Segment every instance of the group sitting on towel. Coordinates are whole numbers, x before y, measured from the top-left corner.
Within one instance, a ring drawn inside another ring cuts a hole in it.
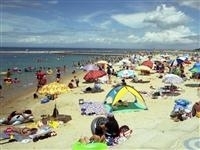
[[[91,93],[96,92],[100,92],[104,90],[101,88],[101,83],[97,80],[95,80],[94,85],[93,87],[87,87],[85,90],[86,94],[88,92],[93,92]]]
[[[125,125],[121,127],[119,127],[119,125],[117,121],[112,113],[109,113],[107,116],[107,121],[103,124],[97,125],[95,129],[95,133],[89,138],[86,137],[82,138],[79,139],[79,142],[84,143],[100,142],[106,143],[108,146],[112,146],[120,143],[130,137],[130,136],[132,132],[127,125]]]
[[[15,125],[21,124],[26,122],[30,122],[33,121],[34,118],[31,110],[27,109],[28,110],[24,110],[20,112],[14,111],[6,118],[1,119],[1,120],[0,124]]]
[[[20,127],[10,126],[8,127],[0,133],[0,136],[1,140],[8,139],[9,139],[10,142],[15,141],[27,143],[28,142],[33,141],[35,142],[41,139],[44,139],[53,136],[57,135],[56,132],[51,130],[51,126],[49,126],[47,120],[43,119],[40,121],[39,121],[35,127]]]
[[[172,119],[176,122],[181,121],[183,121],[187,119],[192,117],[192,106],[190,101],[183,99],[177,99],[176,101],[175,99],[175,104],[173,110],[170,115],[171,119]]]

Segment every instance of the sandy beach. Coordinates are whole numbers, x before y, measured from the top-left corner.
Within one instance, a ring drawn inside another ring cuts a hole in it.
[[[199,100],[197,87],[189,87],[184,85],[189,84],[200,82],[191,78],[183,83],[178,85],[182,90],[180,96],[168,96],[160,97],[157,99],[152,99],[151,95],[153,91],[150,87],[158,88],[164,86],[161,79],[158,78],[158,74],[154,73],[149,76],[138,76],[144,80],[150,80],[150,83],[134,83],[129,79],[126,80],[127,84],[134,87],[139,91],[146,91],[148,94],[142,94],[145,100],[148,110],[142,110],[138,112],[114,112],[115,117],[120,125],[128,125],[133,131],[133,133],[129,139],[121,144],[109,148],[109,149],[128,150],[132,149],[137,150],[166,150],[170,149],[179,150],[191,149],[192,148],[197,149],[198,145],[195,144],[200,136],[199,130],[200,124],[199,118],[195,117],[184,121],[174,122],[169,116],[173,108],[175,99],[182,98],[190,100],[193,104]],[[40,99],[45,96],[39,95],[39,99],[33,99],[33,94],[32,92],[14,100],[8,102],[4,100],[0,100],[1,109],[0,118],[4,117],[14,110],[31,109],[34,115],[35,121],[41,120],[41,114],[52,114],[55,103],[60,113],[63,114],[71,115],[72,120],[59,126],[58,128],[54,129],[57,133],[57,136],[35,142],[25,143],[16,142],[0,145],[1,150],[11,150],[13,149],[18,150],[33,149],[37,150],[48,149],[68,150],[72,149],[72,144],[76,142],[80,137],[85,136],[90,137],[92,133],[90,127],[91,121],[98,116],[85,116],[81,115],[79,103],[79,99],[83,99],[87,101],[103,102],[107,93],[112,89],[114,82],[120,82],[120,79],[113,77],[112,80],[112,84],[102,84],[103,92],[99,93],[83,93],[84,89],[89,86],[93,86],[93,83],[85,84],[83,77],[86,73],[81,71],[78,73],[74,74],[80,78],[80,86],[58,96],[58,98],[48,103],[42,104],[40,103]],[[61,80],[61,83],[67,84],[72,79],[74,75]],[[191,64],[185,67],[186,74],[189,79],[190,74],[189,69],[194,64]],[[8,126],[0,126],[1,131]],[[24,127],[25,124],[19,125]]]

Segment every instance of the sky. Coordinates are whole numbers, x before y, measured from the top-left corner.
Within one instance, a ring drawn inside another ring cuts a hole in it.
[[[87,48],[119,48],[142,49],[194,49],[200,47],[200,0],[0,0],[0,23],[1,47],[54,47]]]

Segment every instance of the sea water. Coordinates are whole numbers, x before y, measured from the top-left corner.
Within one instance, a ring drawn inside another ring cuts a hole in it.
[[[36,75],[36,71],[40,69],[42,69],[44,72],[47,71],[47,68],[51,68],[54,72],[53,74],[49,75],[47,75],[48,82],[51,82],[56,80],[56,68],[61,68],[61,77],[66,77],[71,74],[73,70],[78,70],[78,65],[77,67],[78,62],[85,64],[89,62],[87,61],[91,61],[90,59],[95,57],[89,57],[86,55],[71,55],[73,54],[66,55],[60,54],[42,53],[38,54],[38,53],[1,53],[0,56],[0,82],[3,88],[3,96],[5,97],[0,99],[0,100],[5,99],[3,100],[14,98],[18,96],[16,95],[23,95],[28,92],[36,90],[37,82]],[[16,78],[20,81],[19,83],[7,84],[3,80],[7,77],[2,73],[8,71],[6,70],[10,69],[12,73],[11,77],[12,79]],[[29,72],[25,72],[25,68],[30,68],[28,67],[35,68],[33,71]],[[66,67],[66,71],[63,70],[65,65]]]

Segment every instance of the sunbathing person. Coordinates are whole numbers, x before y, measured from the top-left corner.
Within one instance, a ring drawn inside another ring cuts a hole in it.
[[[9,127],[2,132],[4,133],[0,133],[0,138],[3,139],[9,139],[9,138],[15,141],[21,142],[26,139],[30,141],[31,140],[33,140],[35,142],[41,139],[44,139],[50,137],[55,136],[58,134],[54,131],[53,131],[49,128],[44,128],[40,127],[36,128],[22,127],[24,128],[11,126]]]
[[[143,81],[142,79],[138,79],[137,75],[136,77],[135,75],[132,80],[132,82],[137,83],[147,83],[151,81]]]
[[[97,126],[95,130],[95,134],[93,134],[90,138],[86,137],[81,138],[80,137],[79,142],[86,144],[88,143],[99,142],[105,142],[104,130],[101,126]]]
[[[118,100],[118,102],[113,106],[118,106],[116,107],[121,106],[126,106],[127,107],[128,106],[128,102],[126,101]]]
[[[32,121],[33,119],[34,118],[31,110],[25,110],[20,112],[14,111],[7,117],[8,118],[3,120],[2,119],[1,124],[10,124],[14,125],[23,123],[24,122]]]
[[[13,127],[9,127],[4,131],[6,132],[10,135],[19,134],[23,136],[27,136],[32,135],[37,133],[38,129],[36,128],[31,128],[25,127],[23,128],[17,127],[11,126]]]
[[[92,87],[87,87],[84,92],[89,93],[89,92],[93,93],[98,92],[102,92],[103,90],[101,87],[100,83],[96,80],[94,83],[94,86]]]

